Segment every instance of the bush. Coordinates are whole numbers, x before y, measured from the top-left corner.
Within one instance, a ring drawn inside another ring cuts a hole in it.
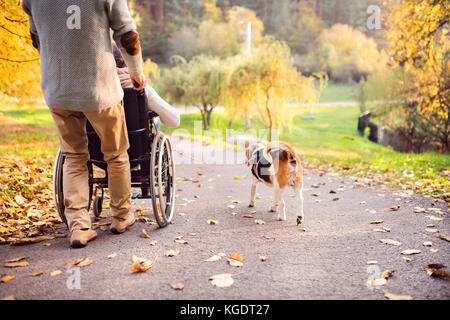
[[[324,31],[320,37],[318,49],[310,54],[309,59],[311,59],[316,71],[326,71],[331,80],[342,82],[358,82],[366,77],[371,73],[384,68],[387,62],[387,56],[383,51],[379,52],[376,44],[372,39],[368,38],[362,33],[347,25],[337,24],[331,28]]]

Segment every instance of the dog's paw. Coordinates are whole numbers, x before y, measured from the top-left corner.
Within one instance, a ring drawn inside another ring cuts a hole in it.
[[[255,205],[256,204],[252,201],[251,201],[248,206],[249,207],[254,207]]]
[[[278,206],[274,205],[270,207],[269,207],[268,211],[271,212],[277,212],[278,210]]]
[[[303,222],[303,218],[304,220],[303,216],[297,216],[297,219],[296,220],[297,226],[302,224]]]

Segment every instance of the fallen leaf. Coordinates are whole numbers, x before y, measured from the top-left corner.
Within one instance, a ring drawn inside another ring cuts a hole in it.
[[[384,290],[382,291],[385,297],[390,300],[412,300],[414,299],[410,296],[408,295],[398,295],[390,293]]]
[[[260,256],[259,259],[260,261],[265,262],[267,259],[267,257],[265,256]]]
[[[208,221],[207,219],[207,223],[211,225],[215,225],[219,223],[219,222],[212,219],[209,219]]]
[[[402,255],[409,255],[418,254],[422,252],[421,250],[413,249],[408,249],[401,252]]]
[[[93,261],[89,258],[81,258],[67,264],[65,267],[66,270],[72,267],[72,266],[76,266],[81,267],[87,266],[93,263]]]
[[[333,201],[338,201],[339,199],[339,197],[336,197],[331,200]]]
[[[11,295],[0,299],[1,300],[16,300],[15,296],[13,295]]]
[[[430,247],[434,244],[430,241],[427,241],[422,244],[425,246],[429,246]]]
[[[236,180],[241,180],[241,177],[237,176],[234,176],[233,179]]]
[[[231,286],[234,282],[233,277],[232,279],[232,274],[224,273],[226,274],[221,274],[215,275],[210,277],[209,280],[211,280],[211,284],[216,287],[222,288]]]
[[[173,241],[179,244],[184,244],[184,245],[188,244],[188,241],[181,239],[176,239]]]
[[[32,273],[32,276],[35,277],[39,276],[44,274],[44,271],[39,271],[41,272]]]
[[[435,249],[431,248],[430,251],[434,253],[440,252],[439,251],[439,249]]]
[[[367,265],[371,265],[378,264],[378,261],[369,261],[368,260]]]
[[[446,235],[442,234],[441,234],[437,236],[439,237],[439,238],[443,240],[448,241],[450,242],[450,237]]]
[[[431,215],[426,215],[426,217],[432,220],[437,221],[442,221],[446,219],[443,217],[438,217]]]
[[[175,290],[183,290],[184,288],[184,284],[182,283],[173,283],[175,284],[171,284],[171,287]]]
[[[117,253],[113,253],[107,256],[108,259],[113,259],[117,257]]]
[[[5,283],[11,280],[15,279],[15,275],[9,275],[5,276],[1,278],[0,277],[0,282],[3,283]]]
[[[213,256],[209,258],[204,260],[206,262],[216,262],[222,259],[222,257],[218,255],[213,255]]]
[[[55,270],[51,272],[50,275],[51,276],[55,276],[60,274],[63,272],[60,270]]]
[[[238,261],[243,262],[245,261],[245,259],[242,254],[238,253],[231,253],[230,256],[230,258]]]
[[[180,252],[180,250],[170,249],[171,250],[167,250],[165,253],[166,258],[167,257],[171,257],[178,256]]]
[[[144,272],[148,271],[155,263],[157,259],[156,257],[153,261],[142,258],[141,258],[134,256],[132,258],[133,263],[131,269],[131,270],[133,273]]]
[[[384,222],[384,220],[373,220],[375,221],[371,221],[370,224],[380,224]]]
[[[41,236],[39,237],[23,238],[15,239],[9,242],[10,245],[24,244],[35,243],[42,242],[40,241],[51,240],[55,238],[52,236]]]
[[[21,256],[19,257],[14,258],[6,260],[5,261],[6,263],[13,262],[17,262],[27,258],[27,256]]]
[[[398,211],[400,209],[400,205],[395,205],[391,207],[390,206],[390,210],[394,211]]]
[[[449,272],[445,270],[441,270],[434,268],[427,268],[426,271],[429,276],[443,278],[449,278],[450,276],[450,272]]]
[[[29,266],[29,262],[25,261],[20,261],[16,262],[9,262],[5,263],[5,265],[4,266],[9,268],[24,267]]]
[[[427,211],[423,208],[419,207],[415,207],[413,211],[415,213],[424,213]]]
[[[401,244],[401,242],[390,239],[380,239],[379,241],[383,243],[396,246],[400,246]]]
[[[242,267],[243,265],[244,264],[240,261],[239,261],[232,259],[228,259],[228,262],[231,266],[236,267]]]
[[[382,272],[380,277],[386,279],[388,279],[394,272],[394,270],[387,270],[383,272]]]
[[[150,238],[150,237],[145,229],[142,229],[141,236],[141,238]]]
[[[242,218],[254,218],[254,216],[249,214],[246,214],[242,215]]]

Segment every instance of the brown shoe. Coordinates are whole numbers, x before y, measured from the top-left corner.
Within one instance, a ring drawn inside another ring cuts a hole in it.
[[[97,232],[91,229],[85,229],[83,230],[75,230],[73,231],[71,236],[70,243],[72,248],[82,248],[86,246],[88,241],[94,240],[97,236]]]
[[[115,234],[120,234],[124,233],[127,229],[135,223],[135,214],[131,213],[125,218],[119,218],[113,217],[113,220],[111,224],[110,231]]]

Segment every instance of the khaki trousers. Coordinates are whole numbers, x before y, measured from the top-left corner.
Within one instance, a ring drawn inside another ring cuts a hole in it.
[[[63,169],[63,182],[65,213],[70,231],[86,228],[91,228],[91,220],[88,212],[89,190],[87,162],[89,158],[88,141],[86,130],[86,118],[91,124],[101,140],[101,150],[108,165],[108,185],[111,197],[110,206],[113,216],[120,220],[124,219],[128,216],[131,206],[131,177],[128,153],[129,144],[123,106],[123,101],[115,106],[95,112],[79,112],[55,109],[50,108],[60,140],[61,151],[65,158]]]

